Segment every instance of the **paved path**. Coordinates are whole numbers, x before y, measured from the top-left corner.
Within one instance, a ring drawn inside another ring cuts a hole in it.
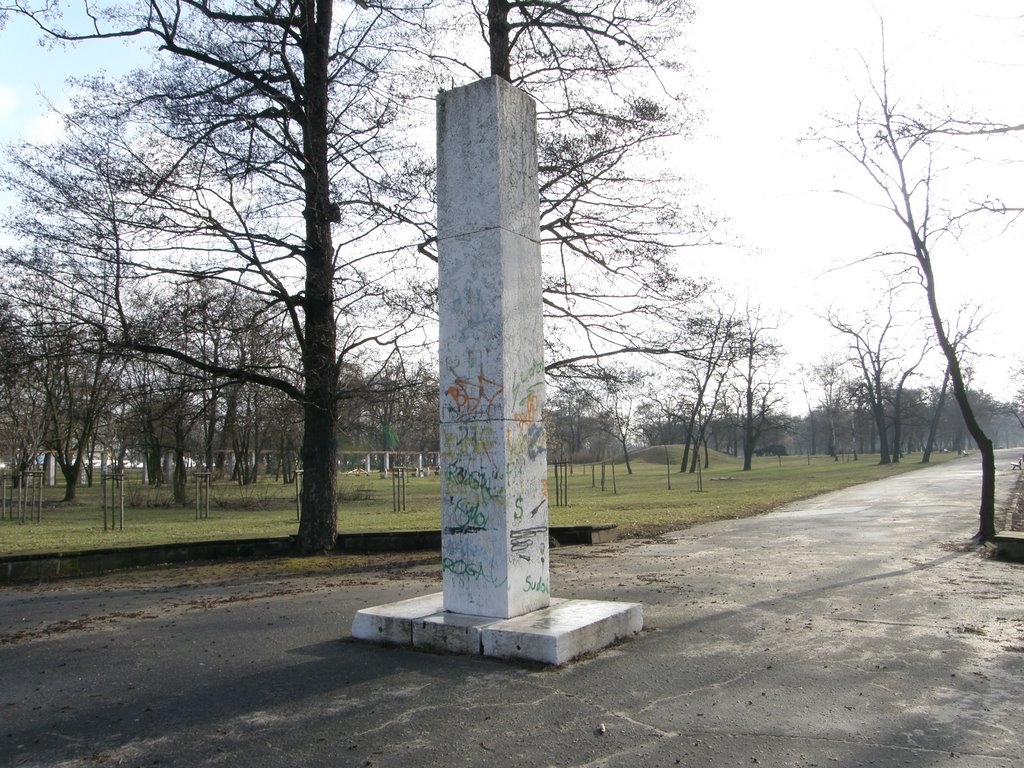
[[[639,638],[559,670],[512,666],[481,658],[440,657],[347,642],[354,610],[438,589],[437,563],[380,558],[373,571],[301,575],[280,567],[180,568],[0,592],[0,766],[438,766],[1024,766],[1024,566],[989,560],[964,546],[976,527],[978,462],[970,458],[788,506],[765,517],[711,524],[646,542],[556,550],[551,578],[558,596],[643,601],[648,626]],[[1014,479],[1006,453],[999,463],[999,497],[1008,499]]]

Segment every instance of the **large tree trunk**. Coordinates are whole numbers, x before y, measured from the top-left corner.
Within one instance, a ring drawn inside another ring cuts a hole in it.
[[[700,407],[698,402],[691,411],[684,434],[684,448],[680,466],[680,473],[685,472],[690,461],[690,456],[691,444],[694,444],[694,452],[696,453],[698,449],[696,445],[697,440],[694,434],[694,429],[698,414],[697,409]]]
[[[304,410],[304,420],[305,430],[301,452],[304,473],[301,497],[301,511],[298,535],[298,544],[300,552],[307,554],[330,551],[334,548],[337,531],[336,480],[336,447],[334,423],[336,419],[333,386],[330,382],[310,382],[306,385],[307,399]]]
[[[930,313],[937,339],[946,359],[954,398],[958,405],[967,429],[979,449],[982,462],[982,477],[979,513],[979,529],[974,538],[982,542],[989,541],[996,535],[995,522],[995,470],[994,447],[978,421],[969,400],[956,347],[949,338],[938,307],[934,278],[928,249],[916,234],[916,230],[912,230],[916,254],[924,277],[923,281]]]
[[[748,379],[748,387],[745,397],[745,413],[743,418],[742,431],[743,472],[752,470],[752,458],[756,442],[756,438],[753,421],[753,394]]]
[[[979,516],[979,529],[974,538],[982,542],[991,540],[996,535],[995,522],[995,464],[993,443],[987,436],[977,420],[969,400],[956,351],[946,336],[937,318],[936,323],[940,345],[946,355],[953,389],[953,396],[959,407],[968,431],[974,440],[980,452],[982,461],[982,477]],[[934,300],[934,290],[928,290],[930,304],[934,306],[933,317],[938,318],[937,306]]]
[[[902,404],[902,391],[900,388],[897,392],[893,402],[893,428],[891,444],[891,463],[899,463],[902,457],[902,416],[901,412]]]
[[[879,465],[887,465],[891,463],[891,458],[889,450],[889,444],[885,418],[884,408],[881,402],[879,394],[879,401],[871,403],[871,411],[878,438],[880,459]]]
[[[510,67],[510,29],[508,20],[509,6],[508,0],[488,0],[488,11],[487,15],[490,59],[490,73],[511,82]]]
[[[306,554],[331,551],[335,546],[337,531],[336,482],[337,362],[333,280],[334,274],[333,248],[330,229],[331,209],[328,166],[328,58],[332,0],[308,0],[305,5],[306,14],[303,41],[306,107],[304,118],[305,184],[306,272],[304,301],[305,333],[302,359],[305,384],[304,431],[301,454],[304,473],[298,539],[299,552]]]
[[[204,442],[204,458],[205,470],[212,473],[214,468],[214,443],[216,434],[217,412],[217,406],[219,399],[219,387],[213,386],[211,395],[207,403],[207,411],[205,423]]]
[[[752,441],[749,441],[745,436],[743,443],[743,462],[742,471],[751,471],[752,467],[753,445]]]
[[[73,462],[69,462],[57,451],[58,459],[58,464],[65,482],[64,502],[75,502],[77,489],[83,467],[82,454],[78,454]]]
[[[996,535],[995,522],[995,464],[993,443],[987,436],[977,420],[971,407],[957,361],[951,372],[954,398],[958,403],[966,425],[980,452],[982,461],[982,478],[979,514],[979,529],[975,536],[980,542],[989,541]]]
[[[148,484],[158,487],[163,483],[163,468],[161,460],[162,450],[155,436],[150,441],[145,450],[146,454]]]
[[[183,447],[177,446],[174,452],[174,469],[172,487],[174,503],[179,506],[184,507],[188,505],[187,490],[187,469],[185,459],[185,452]]]

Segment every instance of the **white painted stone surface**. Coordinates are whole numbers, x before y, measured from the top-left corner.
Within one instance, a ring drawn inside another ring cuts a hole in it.
[[[442,593],[433,593],[428,595],[409,599],[389,604],[362,609],[353,617],[352,636],[356,639],[388,644],[408,646],[412,644],[412,621],[441,612],[443,602]]]
[[[536,108],[530,97],[502,79],[492,77],[442,94],[438,100],[437,119],[438,153],[437,191],[438,201],[438,230],[442,237],[453,237],[496,227],[536,240],[539,232],[539,198],[537,182]]]
[[[442,593],[434,594],[361,610],[353,620],[353,638],[385,644],[400,645],[426,651],[488,656],[556,665],[562,665],[582,655],[600,650],[617,641],[628,638],[640,632],[643,622],[641,604],[585,600],[552,599],[549,606],[517,617],[506,619],[454,613],[442,610]]]
[[[438,106],[438,219],[441,421],[442,577],[445,609],[455,613],[505,618],[521,615],[549,604],[547,473],[543,421],[544,387],[539,202],[537,183],[535,108],[531,98],[500,78],[491,78],[441,95]]]
[[[619,640],[635,635],[643,628],[642,604],[583,600],[554,600],[548,608],[486,626],[481,631],[483,654],[492,657],[530,660],[553,665],[562,665],[584,654],[602,649]]]
[[[426,651],[452,653],[467,655],[478,655],[482,653],[481,629],[494,622],[495,618],[466,615],[446,612],[442,612],[420,619],[412,619],[412,644],[414,648]]]

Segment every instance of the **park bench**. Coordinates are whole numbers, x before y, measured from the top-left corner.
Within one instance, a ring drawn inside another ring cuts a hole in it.
[[[1017,470],[1021,470],[1024,463],[1024,456],[1023,456],[1012,464],[1012,469]]]

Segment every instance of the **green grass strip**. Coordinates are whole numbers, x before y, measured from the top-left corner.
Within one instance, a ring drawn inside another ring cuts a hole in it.
[[[555,476],[549,471],[550,524],[557,525],[614,523],[620,526],[620,536],[649,535],[718,519],[739,518],[764,513],[788,502],[922,468],[920,454],[905,456],[901,462],[880,467],[877,455],[861,455],[855,462],[852,457],[802,456],[757,458],[750,472],[742,472],[740,459],[713,452],[709,467],[698,475],[677,472],[682,452],[680,446],[668,446],[668,470],[665,447],[648,448],[631,457],[633,475],[627,474],[621,459],[603,464],[604,489],[601,485],[602,465],[574,465],[567,477],[568,506],[555,506]],[[0,521],[0,554],[76,551],[108,547],[288,535],[296,532],[295,489],[267,478],[248,488],[223,480],[212,485],[209,518],[195,520],[195,507],[172,507],[169,489],[144,486],[138,479],[125,481],[125,528],[104,531],[100,488],[80,487],[75,503],[62,504],[63,487],[43,488],[42,522]],[[407,478],[406,510],[394,512],[392,479],[343,474],[339,476],[339,528],[344,531],[437,529],[440,525],[438,477]],[[933,454],[932,466],[956,458],[954,454]]]

